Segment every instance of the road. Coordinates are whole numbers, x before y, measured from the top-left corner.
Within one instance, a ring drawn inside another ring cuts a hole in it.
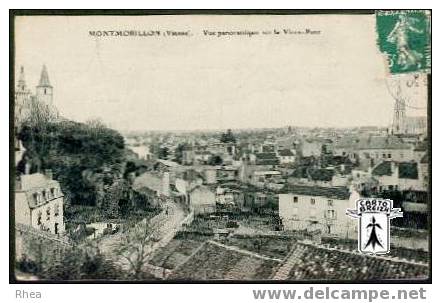
[[[163,210],[157,215],[149,220],[150,225],[153,229],[152,233],[149,236],[150,242],[148,248],[148,255],[152,255],[156,249],[167,244],[173,237],[175,232],[180,226],[186,215],[186,213],[182,207],[171,200],[173,199],[167,199],[163,206]],[[120,255],[118,255],[115,251],[125,239],[126,236],[122,231],[115,234],[102,237],[97,243],[100,251],[102,253],[124,268],[127,269],[129,265],[127,260]],[[140,222],[133,228],[129,232],[133,233],[135,229],[145,222],[145,220]]]

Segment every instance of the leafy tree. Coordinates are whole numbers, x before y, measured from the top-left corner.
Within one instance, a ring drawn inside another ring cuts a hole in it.
[[[159,147],[158,154],[158,158],[161,159],[167,159],[169,154],[169,149],[166,147],[161,147],[160,149]]]
[[[185,151],[188,147],[188,144],[186,143],[179,143],[175,150],[175,159],[178,163],[182,164],[183,155],[184,149]]]
[[[119,245],[115,250],[115,254],[121,257],[127,265],[129,276],[134,279],[142,279],[146,274],[144,266],[147,264],[155,240],[155,236],[151,227],[148,222],[144,221],[137,224],[133,227],[125,231]]]
[[[231,130],[232,129],[228,129],[227,132],[222,134],[220,140],[223,143],[235,143],[236,141],[236,139]]]
[[[208,162],[208,165],[216,166],[217,165],[222,165],[223,161],[222,157],[219,156],[219,155],[215,155],[211,157],[210,158]]]
[[[107,184],[118,178],[123,166],[124,156],[124,141],[122,136],[117,132],[97,123],[84,124],[71,121],[57,121],[38,124],[25,122],[18,135],[26,150],[26,156],[22,161],[27,161],[32,165],[31,173],[44,169],[52,169],[55,177],[61,184],[64,194],[71,199],[72,204],[95,205],[98,192],[107,177]],[[24,166],[22,162],[17,168],[23,174]],[[102,173],[107,169],[106,176]]]

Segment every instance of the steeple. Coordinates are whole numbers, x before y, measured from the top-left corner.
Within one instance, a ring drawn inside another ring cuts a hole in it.
[[[392,128],[393,135],[394,134],[404,134],[405,132],[406,107],[405,101],[403,97],[402,98],[401,88],[399,87],[398,89],[396,99],[395,97],[394,114]]]
[[[26,85],[25,79],[24,68],[22,65],[20,68],[20,73],[17,86],[18,90],[23,91],[25,91]]]
[[[43,66],[40,78],[39,85],[37,86],[42,87],[52,87],[50,83],[48,74],[47,70],[46,65],[43,65]]]
[[[36,96],[37,100],[43,103],[48,105],[52,105],[53,99],[53,88],[50,83],[48,74],[47,69],[45,65],[43,65],[43,67],[40,78],[39,84],[36,88]]]

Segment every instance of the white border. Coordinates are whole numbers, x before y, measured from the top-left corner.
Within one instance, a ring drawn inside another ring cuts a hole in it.
[[[121,8],[176,9],[193,9],[197,8],[212,9],[221,8],[240,9],[244,8],[255,9],[293,9],[292,1],[273,0],[264,2],[256,0],[241,1],[236,0],[226,7],[226,1],[184,1],[180,0],[147,2],[127,0],[122,2],[113,0],[92,2],[85,0],[55,2],[46,0],[42,1],[22,1],[2,0],[0,4],[0,23],[1,49],[0,64],[2,68],[0,74],[1,99],[0,142],[4,142],[4,146],[1,150],[1,191],[3,198],[0,204],[3,227],[0,232],[0,241],[4,248],[0,250],[2,269],[0,277],[2,298],[9,302],[15,301],[15,290],[20,289],[40,291],[44,294],[42,302],[91,302],[96,299],[105,302],[128,302],[132,301],[149,302],[214,302],[253,302],[251,290],[256,288],[277,289],[306,289],[311,285],[246,284],[248,285],[206,284],[202,285],[192,284],[109,285],[9,285],[8,277],[9,267],[9,251],[5,244],[9,242],[9,231],[7,226],[9,211],[9,153],[6,145],[9,140],[8,112],[9,88],[9,49],[5,46],[9,45],[9,9],[42,8],[79,9]],[[345,9],[400,8],[433,8],[435,1],[420,0],[416,1],[354,1],[344,0],[336,1],[324,0],[320,1],[311,0],[307,1],[295,1],[295,9]],[[433,233],[434,237],[433,250],[433,285],[423,285],[428,291],[428,302],[437,302],[441,297],[441,292],[436,291],[436,285],[440,282],[438,269],[441,262],[436,258],[440,243],[436,237],[440,228],[436,215],[433,224]],[[439,141],[435,138],[440,129],[440,119],[436,119],[440,112],[438,83],[433,83],[433,102],[432,106],[433,126],[433,154],[440,154]],[[439,183],[440,161],[436,157],[433,161],[433,213],[438,215],[441,207],[439,191],[436,190]],[[347,285],[338,286],[344,288],[355,288],[376,289],[384,287],[390,290],[401,289],[418,288],[418,285]],[[439,43],[439,36],[433,35],[433,49],[438,49]],[[439,22],[433,22],[433,32],[440,33]],[[433,62],[433,71],[440,67],[436,58]],[[432,15],[437,16],[435,8]],[[327,285],[316,285],[316,287],[324,287]],[[34,300],[18,300],[30,302]],[[417,302],[421,300],[411,300]]]

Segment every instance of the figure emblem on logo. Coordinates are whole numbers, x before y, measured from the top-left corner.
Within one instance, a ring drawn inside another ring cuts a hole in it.
[[[348,209],[346,213],[350,217],[359,219],[359,224],[358,233],[359,237],[358,242],[358,248],[360,252],[371,254],[387,254],[390,249],[390,220],[397,217],[402,217],[402,213],[400,208],[393,208],[393,200],[381,199],[371,198],[373,199],[360,199],[356,201],[356,209]]]

